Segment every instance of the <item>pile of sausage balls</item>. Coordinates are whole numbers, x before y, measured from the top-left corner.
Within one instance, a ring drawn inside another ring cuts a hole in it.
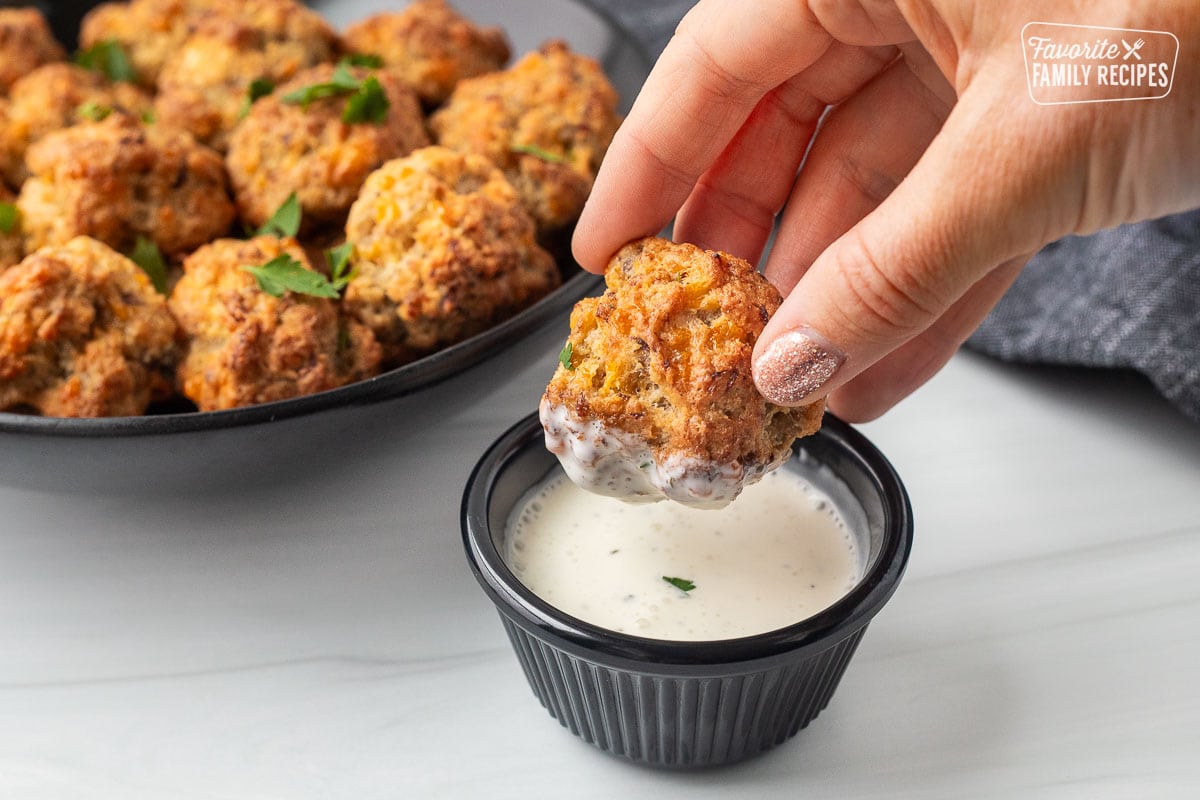
[[[81,26],[79,53],[68,55],[35,9],[0,9],[0,411],[69,417],[138,416],[157,403],[182,396],[204,412],[274,401],[335,388],[408,363],[485,330],[552,291],[562,279],[554,257],[578,215],[618,123],[616,94],[595,61],[552,41],[508,67],[510,49],[502,30],[475,25],[442,0],[419,0],[365,19],[339,33],[298,0],[131,0],[97,6]]]

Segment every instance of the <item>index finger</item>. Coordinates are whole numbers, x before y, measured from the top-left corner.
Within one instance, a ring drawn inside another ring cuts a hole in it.
[[[751,4],[701,0],[685,17],[651,73],[607,153],[578,224],[573,244],[576,258],[587,269],[599,272],[615,250],[631,239],[659,232],[679,209],[699,178],[716,160],[765,94],[817,60],[833,41],[805,4],[791,0],[764,0]]]

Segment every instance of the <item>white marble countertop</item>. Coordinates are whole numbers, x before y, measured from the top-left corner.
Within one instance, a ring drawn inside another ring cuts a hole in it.
[[[864,430],[892,459],[911,491],[918,526],[910,569],[896,596],[874,622],[828,709],[794,740],[756,760],[726,770],[682,775],[634,767],[584,745],[555,723],[533,699],[492,608],[465,567],[458,525],[460,489],[477,456],[498,433],[534,406],[558,345],[544,337],[520,366],[468,375],[440,390],[487,401],[449,404],[434,393],[380,429],[395,435],[341,462],[315,464],[311,481],[207,496],[130,498],[0,489],[0,798],[542,798],[828,797],[845,798],[1196,798],[1200,788],[1200,427],[1181,418],[1137,379],[1116,375],[1017,368],[964,354],[908,402]]]

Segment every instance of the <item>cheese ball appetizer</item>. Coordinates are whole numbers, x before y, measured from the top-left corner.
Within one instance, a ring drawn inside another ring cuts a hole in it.
[[[301,72],[271,95],[255,102],[246,119],[232,132],[226,162],[242,219],[254,228],[260,227],[293,192],[298,196],[306,229],[332,225],[341,227],[367,176],[388,161],[429,144],[419,103],[411,89],[393,74],[362,69],[342,69],[361,81],[375,77],[387,102],[386,116],[378,121],[365,119],[350,123],[342,120],[348,97],[342,94],[316,99],[306,106],[284,101],[288,94],[331,81],[336,69],[331,65],[322,65]]]
[[[100,74],[69,63],[55,63],[38,68],[16,82],[10,92],[8,107],[0,116],[0,168],[11,186],[17,188],[30,175],[24,160],[27,148],[48,134],[116,112],[124,112],[138,117],[152,107],[151,97],[130,83],[112,82]]]
[[[601,297],[581,300],[571,314],[571,331],[558,367],[541,400],[540,411],[547,448],[556,454],[570,478],[585,489],[639,503],[667,499],[698,508],[718,508],[731,502],[743,488],[789,459],[793,440],[818,430],[825,403],[787,409],[770,403],[758,393],[751,375],[751,355],[756,339],[782,301],[778,291],[746,261],[724,253],[649,237],[623,247],[605,269],[607,288]]]
[[[437,143],[456,150],[484,154],[502,169],[536,222],[544,241],[553,242],[574,224],[591,189],[597,170],[619,124],[616,93],[595,60],[571,52],[563,42],[552,42],[526,56],[508,70],[461,81],[444,107],[431,116],[430,125]]]
[[[24,255],[24,247],[21,231],[19,210],[15,204],[15,196],[0,182],[0,272],[20,262]]]
[[[352,207],[346,226],[347,241],[353,244],[352,261],[356,276],[348,285],[342,302],[346,313],[369,327],[383,346],[385,366],[395,366],[470,337],[535,302],[558,285],[560,278],[553,258],[536,243],[535,226],[501,172],[484,157],[431,146],[387,164],[367,179],[360,197]]]
[[[379,347],[370,332],[353,321],[341,319],[334,300],[287,291],[278,298],[262,290],[246,266],[258,267],[286,254],[304,269],[312,270],[302,248],[293,240],[263,235],[248,241],[229,239],[214,241],[184,259],[183,274],[171,293],[169,305],[181,327],[187,342],[177,373],[178,388],[204,412],[292,398],[338,387],[376,374],[380,358]]]
[[[222,160],[217,153],[196,143],[190,136],[115,113],[101,122],[84,124],[47,136],[30,148],[26,161],[33,175],[23,186],[18,201],[27,252],[49,244],[60,244],[82,234],[95,238],[122,252],[130,251],[140,235],[155,243],[168,257],[188,251],[226,232],[235,216]]]
[[[82,19],[79,36],[80,47],[86,49],[103,42],[114,42],[119,44],[128,57],[141,85],[147,88],[154,88],[164,64],[172,54],[181,47],[206,12],[220,9],[227,13],[236,12],[236,0],[130,0],[130,2],[107,2],[96,6]]]
[[[500,28],[476,26],[443,0],[416,0],[400,11],[376,14],[349,27],[342,35],[347,48],[355,52],[381,56],[386,67],[398,74],[414,88],[424,104],[435,107],[447,98],[460,80],[501,69],[510,58],[510,49],[504,32]]]
[[[144,413],[151,401],[167,395],[178,354],[177,326],[164,301],[138,266],[100,242],[82,236],[59,246],[47,247],[26,257],[20,264],[0,273],[0,410],[34,412],[48,416],[71,417],[133,416]]]
[[[333,29],[317,14],[294,0],[248,0],[236,4],[236,13],[208,13],[199,20],[195,30],[164,64],[159,75],[155,108],[159,122],[189,131],[200,141],[223,152],[227,149],[228,136],[239,120],[252,82],[262,79],[278,85],[304,69],[335,60],[340,51],[340,43]]]
[[[8,90],[16,80],[44,64],[65,60],[66,53],[54,37],[42,14],[34,8],[0,8],[0,94]]]

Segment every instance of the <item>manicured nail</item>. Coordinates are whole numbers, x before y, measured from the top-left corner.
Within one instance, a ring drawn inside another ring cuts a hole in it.
[[[810,328],[795,328],[779,336],[754,363],[754,377],[759,390],[771,402],[784,406],[793,406],[801,404],[824,387],[846,360],[846,356],[830,344],[823,336]]]

